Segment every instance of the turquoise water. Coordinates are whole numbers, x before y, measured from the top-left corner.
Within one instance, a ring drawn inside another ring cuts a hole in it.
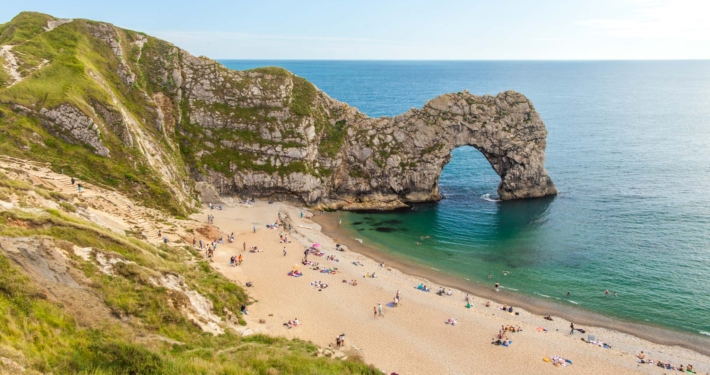
[[[525,201],[495,202],[498,177],[479,152],[471,148],[458,148],[444,171],[439,184],[446,198],[437,204],[418,205],[415,210],[391,213],[342,213],[342,218],[356,237],[385,251],[488,286],[498,280],[503,287],[526,294],[628,320],[710,335],[710,61],[621,62],[359,62],[337,61],[222,61],[229,68],[242,69],[268,65],[282,66],[310,80],[334,98],[350,103],[371,116],[394,115],[421,105],[438,94],[466,89],[479,95],[513,89],[530,97],[549,130],[546,167],[561,193],[557,197]],[[603,295],[606,289],[619,293],[617,297]]]

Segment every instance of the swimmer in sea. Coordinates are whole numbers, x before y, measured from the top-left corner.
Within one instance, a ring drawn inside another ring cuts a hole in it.
[[[566,295],[569,296],[572,294],[569,292],[568,291]]]
[[[614,297],[618,297],[617,292],[615,292],[613,293]]]
[[[609,295],[611,293],[607,290],[605,290],[604,294],[607,295]]]
[[[503,272],[504,276],[507,276],[509,273],[510,272],[506,270]]]
[[[491,279],[492,277],[492,275],[490,274],[488,274],[488,279]]]

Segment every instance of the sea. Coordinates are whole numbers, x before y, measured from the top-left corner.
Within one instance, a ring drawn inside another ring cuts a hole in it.
[[[439,180],[444,200],[394,212],[341,212],[340,217],[349,234],[384,253],[491,288],[496,281],[507,291],[620,319],[710,337],[710,61],[289,61],[221,60],[226,67],[239,70],[277,65],[309,80],[333,98],[346,102],[372,117],[397,115],[445,93],[467,90],[475,94],[496,94],[510,89],[529,97],[548,129],[546,167],[560,194],[555,197],[499,202],[496,191],[500,179],[482,155],[472,147],[457,148]]]

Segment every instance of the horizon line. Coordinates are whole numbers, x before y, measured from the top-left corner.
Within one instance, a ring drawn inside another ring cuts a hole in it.
[[[710,61],[708,58],[696,59],[692,58],[664,59],[311,59],[289,58],[209,58],[218,61],[222,60],[243,61],[348,61],[371,62],[390,62],[394,61],[403,62],[481,62],[485,61],[494,62],[582,62],[639,62],[646,61],[651,62],[674,61]]]

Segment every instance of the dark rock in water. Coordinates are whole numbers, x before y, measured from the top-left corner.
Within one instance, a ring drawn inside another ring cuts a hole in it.
[[[361,221],[357,221],[359,222],[354,222],[350,225],[360,225],[364,223]]]
[[[357,231],[362,231],[366,230],[363,228],[359,228],[361,229],[357,229]]]
[[[393,225],[402,224],[403,222],[402,220],[394,219],[389,219],[391,220],[386,220],[375,223],[372,224],[378,226],[387,225]]]
[[[379,232],[389,233],[397,231],[397,229],[396,228],[388,227],[378,227],[374,229]]]

